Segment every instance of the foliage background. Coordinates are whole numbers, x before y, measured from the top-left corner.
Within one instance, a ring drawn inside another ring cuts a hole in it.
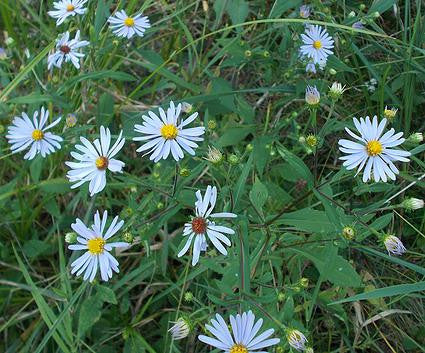
[[[275,352],[290,351],[284,336],[284,327],[295,327],[304,332],[317,352],[425,352],[424,265],[424,214],[421,210],[409,213],[397,206],[406,196],[423,197],[424,181],[402,190],[424,173],[424,145],[408,147],[414,154],[395,183],[362,183],[360,178],[341,168],[337,143],[354,116],[381,115],[386,104],[400,109],[392,126],[408,135],[424,129],[424,14],[422,1],[404,0],[364,1],[365,9],[359,10],[360,1],[312,1],[313,13],[309,20],[325,23],[337,46],[325,70],[317,75],[307,74],[297,55],[304,21],[298,18],[299,0],[138,1],[89,0],[88,13],[56,29],[54,20],[47,16],[51,1],[4,0],[0,2],[2,37],[8,57],[0,62],[0,116],[3,132],[14,116],[26,111],[30,113],[45,104],[54,116],[77,113],[78,126],[66,129],[62,120],[64,142],[61,150],[47,158],[24,162],[21,155],[10,155],[6,138],[0,140],[1,277],[0,282],[0,350],[6,352],[206,352],[210,350],[195,338],[216,311],[225,315],[249,308],[265,319],[265,327],[274,327],[282,342]],[[96,208],[118,214],[125,220],[125,230],[136,238],[130,249],[118,254],[121,272],[108,283],[83,284],[81,280],[70,275],[69,263],[74,259],[63,240],[77,216],[89,222]],[[146,111],[168,105],[169,100],[191,102],[207,129],[206,138],[194,158],[186,157],[177,167],[172,160],[155,164],[135,153],[133,126]],[[196,192],[211,183],[219,188],[218,208],[231,210],[240,216],[233,226],[237,231],[227,258],[210,249],[195,268],[190,267],[190,256],[177,258],[183,224],[191,217]],[[88,197],[87,186],[70,191],[64,164],[80,135],[94,140],[101,125],[108,125],[115,135],[123,128],[127,142],[119,157],[126,163],[124,175],[108,176],[107,188],[95,198]],[[82,37],[91,43],[80,72],[66,65],[50,74],[45,60],[56,39],[68,26],[70,31],[82,30]],[[117,5],[130,13],[142,10],[154,24],[145,37],[127,41],[116,39],[104,22]],[[314,131],[304,99],[305,84],[316,84],[322,94],[317,130],[319,141],[316,154],[299,139]],[[393,233],[402,239],[409,251],[403,258],[388,257],[372,230]],[[187,339],[172,343],[167,331],[171,321],[182,315],[189,315],[195,329]],[[343,99],[335,105],[325,94],[334,80],[347,84]],[[209,144],[218,148],[225,154],[225,161],[217,167],[204,159]],[[355,239],[349,242],[341,236],[342,227],[353,224],[357,231]],[[362,18],[367,30],[351,30],[351,25]],[[376,90],[370,93],[365,84],[373,78],[377,80]],[[301,286],[301,278],[308,278],[308,285]],[[186,301],[188,291],[194,295],[192,301]],[[190,170],[189,176],[180,175],[185,168]],[[389,204],[384,201],[400,192]]]

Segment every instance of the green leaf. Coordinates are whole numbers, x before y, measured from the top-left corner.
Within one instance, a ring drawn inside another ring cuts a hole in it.
[[[268,192],[266,186],[262,184],[258,179],[254,184],[252,189],[249,194],[249,197],[251,201],[256,208],[256,209],[260,211],[267,200],[268,196]]]
[[[40,157],[42,156],[38,156],[33,160],[31,161],[30,168],[30,174],[33,181],[35,183],[39,182],[40,177],[44,158]]]
[[[102,125],[106,127],[107,126],[109,125],[112,119],[114,112],[114,98],[111,94],[107,93],[105,93],[100,96],[99,102],[97,108],[97,117],[96,122],[98,127],[102,126]]]
[[[29,258],[34,258],[42,254],[48,250],[50,246],[46,243],[46,242],[34,239],[29,239],[31,240],[26,241],[23,246],[23,250],[26,256],[31,257]]]
[[[97,297],[101,300],[105,302],[113,304],[117,304],[117,300],[116,296],[114,292],[111,288],[102,285],[98,285],[96,286],[97,292]]]
[[[81,337],[100,319],[101,315],[102,302],[97,296],[93,296],[84,300],[81,306],[79,315],[78,328],[78,336]]]
[[[303,179],[307,181],[307,183],[311,188],[313,185],[313,176],[310,170],[303,161],[281,145],[280,144],[277,148],[279,153],[284,160],[288,162],[292,170],[287,171],[287,173],[294,173]]]
[[[362,284],[360,276],[357,273],[347,260],[337,254],[338,248],[332,245],[327,246],[327,247],[306,251],[298,249],[288,249],[289,251],[293,251],[302,255],[312,261],[324,279],[328,280],[336,285],[346,287],[358,287]]]
[[[332,305],[350,302],[363,300],[367,300],[385,297],[389,297],[399,295],[406,295],[410,293],[424,291],[425,289],[425,281],[421,281],[413,284],[406,284],[396,285],[378,289],[352,296],[348,298],[339,300],[327,305]]]
[[[217,143],[218,147],[224,147],[236,145],[241,141],[249,134],[255,130],[252,126],[238,126],[240,127],[235,127],[226,129],[224,133],[221,136]]]
[[[228,1],[226,7],[226,11],[230,17],[232,22],[232,24],[236,24],[243,23],[248,16],[249,12],[249,5],[247,1],[243,0],[231,0],[233,1]],[[237,29],[240,31],[243,29],[241,27]]]
[[[234,190],[235,198],[234,204],[237,205],[240,198],[242,194],[246,184],[246,180],[249,174],[250,170],[252,166],[253,159],[253,155],[251,154],[243,169],[238,181],[236,185]]]

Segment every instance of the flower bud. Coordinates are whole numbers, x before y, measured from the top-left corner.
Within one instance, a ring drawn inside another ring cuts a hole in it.
[[[353,240],[355,237],[356,233],[354,228],[350,226],[345,226],[342,231],[342,235],[345,239],[349,240]]]
[[[182,168],[181,170],[180,168],[179,175],[183,177],[188,177],[190,174],[190,169],[186,168]]]
[[[407,198],[403,201],[401,205],[407,210],[415,210],[420,209],[424,207],[424,200],[411,197],[413,198]]]
[[[375,18],[379,18],[380,17],[380,13],[377,11],[373,13],[373,17]]]
[[[348,15],[349,18],[352,18],[356,16],[356,13],[353,11],[351,11]]]
[[[253,146],[250,142],[249,144],[247,144],[246,148],[247,152],[251,152],[253,150]]]
[[[133,242],[134,238],[134,237],[131,232],[125,232],[123,235],[123,240],[128,243],[131,244]]]
[[[315,148],[317,146],[318,142],[318,138],[314,135],[310,134],[305,139],[306,144],[310,147],[313,148]]]
[[[413,144],[419,144],[423,142],[424,138],[423,139],[423,134],[419,132],[411,134],[407,139],[407,142],[409,142]]]
[[[193,293],[189,291],[188,291],[184,293],[184,301],[187,302],[192,302],[194,298]]]
[[[283,302],[286,298],[286,294],[283,292],[279,292],[277,298],[277,299],[279,302]]]
[[[263,56],[266,58],[270,57],[270,52],[266,50],[263,52]]]
[[[309,280],[308,278],[304,278],[304,277],[300,279],[299,282],[300,286],[303,288],[307,288],[309,284]]]
[[[217,125],[216,121],[214,120],[209,120],[208,123],[208,129],[211,130],[212,130],[216,129]]]
[[[337,72],[335,69],[331,68],[330,70],[329,68],[329,73],[334,76],[335,74],[336,76]]]
[[[77,234],[74,232],[69,232],[65,234],[65,242],[70,243],[71,243],[71,244],[76,242],[77,240]]]
[[[366,7],[366,5],[362,3],[362,4],[359,5],[359,9],[362,11],[364,11]]]
[[[246,50],[244,54],[245,54],[245,57],[251,57],[252,56],[252,52],[250,50]]]
[[[237,165],[239,162],[239,157],[237,155],[233,154],[232,154],[228,156],[228,162],[233,165]]]

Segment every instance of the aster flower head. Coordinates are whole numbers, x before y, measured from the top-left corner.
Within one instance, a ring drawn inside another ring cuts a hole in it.
[[[12,153],[20,152],[28,148],[30,148],[28,152],[24,155],[24,159],[32,160],[37,154],[41,154],[43,158],[61,147],[60,143],[64,140],[59,136],[46,131],[59,123],[62,117],[60,117],[46,126],[49,115],[49,111],[42,107],[40,112],[35,110],[32,121],[24,111],[20,117],[15,117],[11,125],[8,129],[8,133],[6,137],[11,145],[11,149]]]
[[[180,317],[176,322],[172,322],[174,325],[167,331],[171,333],[171,335],[173,340],[179,340],[184,338],[188,336],[191,330],[191,324],[187,318],[183,317]]]
[[[95,139],[93,144],[84,137],[80,137],[81,145],[77,144],[75,147],[80,153],[72,151],[70,155],[78,161],[64,163],[72,169],[66,174],[70,182],[74,183],[70,188],[76,188],[89,181],[89,191],[91,196],[103,190],[106,185],[106,171],[122,173],[122,169],[125,164],[121,161],[113,158],[122,148],[125,142],[121,131],[114,145],[110,148],[111,140],[111,134],[109,129],[102,126],[100,128],[100,139]]]
[[[232,246],[229,239],[225,234],[232,235],[236,233],[230,228],[214,223],[216,219],[225,218],[236,218],[238,215],[229,212],[213,213],[212,212],[215,206],[217,198],[217,188],[215,187],[208,186],[203,197],[199,189],[196,193],[197,200],[195,203],[195,217],[189,222],[184,225],[183,236],[188,238],[182,250],[178,253],[178,257],[183,256],[189,249],[194,239],[192,263],[192,267],[198,263],[201,251],[206,251],[207,247],[207,238],[211,241],[216,249],[223,255],[227,255],[227,251],[222,243],[228,246]]]
[[[389,109],[386,105],[385,107],[384,112],[384,117],[390,121],[394,120],[395,117],[398,111],[398,109],[394,107],[390,108]]]
[[[134,141],[148,141],[138,148],[137,152],[148,151],[144,154],[150,154],[150,159],[156,163],[161,159],[167,159],[170,153],[176,162],[185,157],[183,151],[185,151],[191,155],[195,155],[194,149],[198,147],[196,142],[203,141],[203,137],[201,137],[205,132],[205,127],[184,128],[198,117],[197,111],[184,120],[180,116],[182,109],[182,105],[178,103],[177,107],[171,100],[170,105],[166,113],[160,106],[159,111],[159,116],[150,110],[148,115],[142,115],[143,125],[135,124],[135,131],[143,135],[133,138]]]
[[[5,49],[1,47],[0,48],[0,60],[4,60],[7,59],[7,53]]]
[[[303,351],[307,348],[306,347],[305,345],[308,341],[304,334],[298,330],[294,329],[288,329],[286,333],[286,337],[290,346],[298,351]]]
[[[261,318],[255,322],[255,316],[251,310],[242,314],[243,315],[237,314],[236,317],[230,314],[230,319],[232,334],[231,334],[227,325],[222,316],[216,313],[216,318],[211,320],[211,325],[207,324],[205,327],[215,338],[203,335],[199,335],[198,338],[201,342],[208,344],[218,349],[227,353],[265,353],[264,348],[278,344],[281,340],[277,338],[268,338],[274,333],[274,329],[269,329],[257,336],[257,334],[261,328],[263,321]]]
[[[69,62],[71,61],[75,68],[80,69],[80,59],[84,57],[86,54],[80,53],[79,49],[86,46],[90,44],[89,42],[84,40],[80,42],[80,31],[78,30],[75,35],[74,39],[70,40],[70,34],[68,31],[59,36],[56,42],[56,49],[54,53],[48,56],[48,68],[49,70],[54,66],[61,69],[63,62]]]
[[[306,87],[305,96],[305,100],[307,104],[311,107],[316,107],[319,105],[320,101],[320,93],[317,89],[316,86],[308,86]]]
[[[129,39],[135,35],[143,38],[145,30],[151,27],[150,22],[147,16],[143,16],[141,13],[133,16],[128,16],[124,10],[116,12],[114,16],[109,17],[108,21],[112,30],[115,35],[119,37],[123,37]]]
[[[311,14],[311,7],[307,5],[302,5],[299,10],[300,17],[304,18],[305,19],[309,18],[309,17]]]
[[[57,19],[56,25],[58,26],[64,22],[69,16],[82,15],[88,10],[83,7],[88,0],[61,0],[53,3],[54,10],[48,11],[49,16]]]
[[[382,181],[386,183],[388,179],[395,180],[399,171],[394,163],[395,161],[409,162],[408,156],[410,156],[410,152],[391,148],[401,145],[405,140],[402,136],[403,132],[395,133],[393,128],[383,134],[387,119],[383,119],[379,124],[376,116],[371,120],[367,115],[366,119],[360,118],[360,121],[355,118],[353,120],[355,126],[360,134],[360,137],[354,133],[349,129],[345,128],[346,132],[357,141],[356,142],[344,139],[340,139],[338,143],[340,151],[348,154],[339,158],[344,161],[343,166],[350,170],[358,167],[356,176],[364,167],[363,178],[363,182],[366,182],[373,177],[375,182]]]
[[[306,72],[316,74],[318,68],[321,72],[322,71],[325,69],[326,65],[326,59],[319,60],[319,63],[317,64],[311,59],[310,58],[306,66]]]
[[[321,61],[326,61],[329,55],[333,54],[334,41],[330,36],[325,29],[320,26],[316,25],[312,25],[307,27],[305,33],[301,35],[304,45],[301,46],[300,50],[300,54],[309,58],[312,59],[315,64],[320,64]]]
[[[387,250],[389,255],[393,254],[394,255],[403,255],[407,250],[404,246],[401,240],[397,237],[393,235],[387,234],[383,236],[382,240]]]
[[[123,226],[124,221],[119,221],[118,216],[114,218],[106,231],[106,226],[108,215],[106,210],[101,218],[98,210],[94,217],[94,223],[89,229],[81,220],[77,218],[75,223],[70,226],[78,235],[76,244],[69,245],[68,249],[75,251],[83,250],[87,251],[83,255],[76,259],[71,265],[71,273],[79,276],[84,273],[83,279],[92,282],[96,275],[98,268],[100,268],[101,278],[104,282],[112,278],[113,271],[119,274],[118,262],[110,253],[114,247],[126,247],[130,245],[125,242],[108,242],[108,239],[115,235]]]

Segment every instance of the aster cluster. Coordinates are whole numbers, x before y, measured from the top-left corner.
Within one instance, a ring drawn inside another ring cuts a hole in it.
[[[339,151],[344,155],[339,157],[347,171],[356,170],[355,177],[362,172],[362,183],[394,181],[400,172],[397,166],[400,162],[409,162],[410,152],[398,148],[404,143],[403,132],[396,132],[394,128],[387,129],[387,125],[396,117],[397,109],[386,106],[381,119],[377,116],[354,118],[345,130],[349,138],[338,140]],[[177,163],[188,156],[195,157],[200,144],[204,142],[205,128],[199,124],[199,115],[189,103],[175,103],[171,100],[167,107],[160,106],[141,115],[133,128],[135,135],[132,140],[138,143],[136,151],[141,157],[154,163],[169,159]],[[123,251],[131,247],[134,239],[133,235],[125,230],[124,221],[117,216],[108,218],[108,212],[95,211],[92,224],[87,225],[78,217],[70,226],[73,231],[66,234],[65,239],[71,251],[84,252],[70,264],[71,273],[92,283],[99,274],[102,281],[109,281],[115,273],[119,273],[119,262],[113,254],[114,250]],[[230,206],[216,212],[220,189],[213,185],[207,185],[204,191],[198,189],[194,194],[193,214],[182,226],[182,240],[177,255],[178,259],[190,255],[188,261],[194,266],[203,261],[201,257],[211,247],[218,251],[220,261],[225,261],[235,233],[232,223],[239,215],[229,211]],[[73,189],[81,188],[80,193],[88,192],[82,186],[87,184],[90,197],[106,191],[108,182],[114,175],[123,173],[126,166],[121,157],[126,141],[122,129],[114,135],[108,127],[101,125],[96,138],[90,140],[84,136],[80,136],[65,164],[69,169],[66,175]],[[278,344],[281,339],[272,337],[274,329],[267,329],[259,335],[264,319],[257,320],[252,310],[229,316],[230,326],[218,312],[204,328],[211,334],[197,336],[200,341],[227,353],[263,353],[265,348]],[[60,123],[62,116],[49,121],[50,111],[43,107],[32,113],[32,120],[25,111],[14,118],[6,136],[10,144],[12,153],[26,151],[23,158],[32,161],[38,154],[44,158],[62,147],[63,138],[49,131]],[[303,43],[300,48],[300,56],[307,61],[307,71],[316,73],[318,69],[324,69],[329,56],[334,54],[334,40],[322,26],[308,24],[301,36]],[[91,46],[89,42],[81,39],[81,33],[78,29],[72,39],[68,30],[57,37],[54,50],[47,58],[47,70],[61,69],[63,64],[70,63],[77,69],[81,69],[81,61],[85,56],[81,49]],[[144,36],[146,30],[151,27],[149,19],[140,12],[130,16],[123,10],[117,10],[108,20],[111,30],[117,37],[129,39]],[[85,15],[87,0],[62,0],[53,4],[54,9],[47,13],[56,20],[56,25],[60,26],[75,17]],[[313,352],[305,335],[297,329],[286,329],[286,339],[289,345],[297,351]],[[390,255],[403,255],[407,250],[400,239],[393,234],[384,234],[379,239]],[[180,340],[189,335],[192,330],[191,322],[186,316],[175,320],[169,331],[174,340]],[[308,84],[305,91],[305,101],[313,115],[319,110],[321,98],[320,90],[317,85]],[[333,104],[341,99],[346,89],[340,82],[334,82],[330,87],[327,95]],[[407,198],[399,205],[410,211],[424,208],[424,201],[416,198]],[[218,166],[223,160],[223,155],[216,147],[210,147],[205,159]],[[302,140],[312,149],[320,146],[318,136],[311,134]],[[356,233],[352,226],[345,226],[342,230],[342,236],[347,240],[354,240]],[[76,114],[70,114],[65,119],[66,127],[71,128],[77,124]],[[306,20],[311,14],[311,8],[304,4],[298,13]],[[238,156],[229,159],[230,164],[237,164]],[[416,140],[424,138],[421,134]]]

